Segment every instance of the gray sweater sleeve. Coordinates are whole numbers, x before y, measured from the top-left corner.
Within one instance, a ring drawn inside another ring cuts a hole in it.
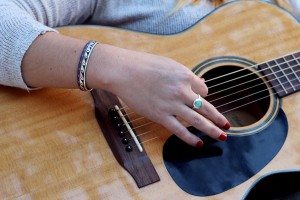
[[[49,31],[56,31],[50,27],[54,27],[68,25],[81,23],[91,16],[95,7],[96,1],[78,0],[0,0],[0,84],[19,88],[28,89],[28,88],[23,79],[21,66],[23,57],[30,46],[37,37],[42,34]]]

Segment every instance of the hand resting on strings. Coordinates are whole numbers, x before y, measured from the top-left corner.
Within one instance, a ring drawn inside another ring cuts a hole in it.
[[[95,48],[91,56],[87,70],[87,84],[89,88],[102,89],[112,92],[118,96],[131,108],[138,114],[142,115],[149,119],[162,125],[187,143],[197,147],[202,147],[203,143],[201,139],[190,133],[179,121],[177,116],[213,138],[223,141],[227,140],[227,136],[222,129],[229,129],[230,125],[226,118],[220,113],[208,102],[202,99],[203,105],[199,110],[192,109],[194,100],[198,98],[198,94],[202,97],[207,96],[208,90],[204,80],[196,76],[187,68],[181,64],[171,59],[146,53],[128,50],[104,44],[99,44]],[[76,77],[78,62],[81,52],[87,41],[80,40],[54,33],[47,33],[37,38],[26,53],[22,65],[24,79],[28,86],[35,87],[51,87],[78,88],[76,81]]]

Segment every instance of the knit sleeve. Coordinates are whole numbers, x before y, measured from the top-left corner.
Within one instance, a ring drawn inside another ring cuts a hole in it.
[[[25,89],[29,89],[23,80],[21,66],[23,58],[26,52],[37,37],[49,31],[58,32],[52,28],[55,27],[81,23],[86,20],[92,14],[95,4],[93,0],[89,1],[85,0],[0,0],[0,84],[8,86],[17,87]]]

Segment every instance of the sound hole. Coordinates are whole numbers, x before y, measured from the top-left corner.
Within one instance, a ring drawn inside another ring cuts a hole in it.
[[[250,125],[258,121],[267,113],[270,103],[270,95],[266,85],[261,78],[259,78],[256,74],[249,70],[240,70],[243,68],[236,66],[221,66],[212,69],[207,72],[201,76],[207,80],[207,85],[209,89],[209,94],[206,99],[214,105],[219,111],[225,115],[230,122],[233,127],[241,127]],[[208,81],[209,80],[229,73],[233,74],[225,76],[214,80]]]

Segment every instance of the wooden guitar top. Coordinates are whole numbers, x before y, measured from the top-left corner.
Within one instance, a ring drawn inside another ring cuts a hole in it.
[[[145,149],[160,177],[160,181],[139,190],[132,178],[124,169],[119,166],[102,134],[95,118],[93,101],[91,95],[78,90],[46,89],[29,92],[5,87],[1,87],[0,100],[0,199],[18,198],[23,199],[185,199],[204,199],[204,197],[198,197],[187,194],[176,185],[166,170],[162,158],[162,148],[165,141],[170,135],[167,131],[154,125],[150,125],[138,131],[143,132],[156,128],[154,132],[145,136],[144,141],[158,135],[159,139],[144,144]],[[85,39],[95,39],[101,42],[125,48],[149,52],[173,58],[191,69],[204,60],[218,56],[239,56],[259,63],[300,50],[300,28],[298,23],[291,15],[275,6],[257,1],[241,1],[228,4],[218,9],[191,28],[181,33],[168,36],[153,35],[106,27],[92,26],[66,27],[59,30],[62,34]],[[263,175],[274,170],[291,169],[300,169],[300,94],[297,93],[283,99],[283,109],[287,116],[289,124],[289,132],[288,137],[283,147],[276,157],[262,170],[256,175],[242,184],[221,194],[209,197],[209,199],[240,199],[254,181]],[[136,125],[146,123],[142,119]]]

